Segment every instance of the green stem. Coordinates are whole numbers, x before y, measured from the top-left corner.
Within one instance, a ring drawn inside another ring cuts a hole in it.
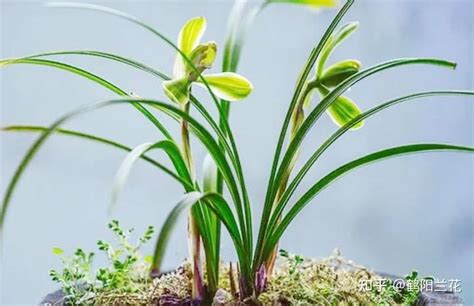
[[[190,258],[193,272],[192,293],[192,298],[200,300],[204,297],[203,286],[203,275],[201,253],[201,238],[199,233],[197,221],[195,217],[196,211],[193,206],[193,208],[189,210],[188,217],[188,245]],[[187,120],[181,119],[182,152],[183,157],[193,182],[195,181],[195,173],[191,150],[189,132],[189,124]],[[189,115],[190,106],[189,102],[182,106],[182,111]]]

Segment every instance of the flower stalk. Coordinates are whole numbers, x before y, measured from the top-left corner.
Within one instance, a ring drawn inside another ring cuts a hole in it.
[[[328,59],[335,47],[352,34],[358,27],[358,22],[352,22],[347,24],[329,38],[323,49],[316,68],[316,72],[313,78],[305,82],[301,95],[299,97],[291,116],[291,126],[289,138],[289,144],[290,144],[302,125],[305,119],[305,108],[309,108],[314,92],[318,91],[323,98],[330,93],[330,87],[335,87],[353,75],[359,72],[361,65],[359,61],[355,60],[344,60],[334,64],[325,69],[323,69]],[[327,110],[329,116],[337,126],[342,127],[362,113],[359,107],[351,100],[347,97],[341,95],[336,100]],[[272,211],[282,199],[287,187],[289,179],[294,168],[299,155],[300,147],[298,147],[293,157],[287,167],[284,171],[275,196],[272,206]],[[265,262],[265,265],[268,276],[271,276],[274,266],[278,250],[278,243],[272,252]],[[350,129],[354,130],[358,129],[364,125],[363,120]],[[278,223],[282,220],[280,216]]]
[[[202,244],[197,222],[194,214],[194,210],[190,209],[188,213],[188,244],[189,254],[191,262],[193,274],[192,293],[193,300],[202,301],[205,295],[205,290],[203,278],[202,255]],[[181,124],[182,150],[182,154],[191,177],[194,182],[195,179],[195,173],[191,150],[189,132],[189,124],[186,120],[182,119]],[[187,114],[189,114],[190,105],[189,101],[182,106],[182,110]]]
[[[247,79],[235,73],[227,72],[212,74],[203,74],[206,70],[210,69],[216,57],[217,49],[216,42],[199,43],[206,27],[206,20],[202,17],[196,17],[187,21],[181,30],[178,39],[178,47],[180,51],[176,57],[173,70],[173,79],[162,82],[165,93],[173,102],[177,103],[184,114],[189,115],[191,102],[190,101],[193,84],[211,88],[215,96],[228,101],[235,101],[245,98],[252,90],[252,85]],[[188,244],[193,273],[193,284],[192,289],[194,301],[208,300],[208,296],[212,297],[217,289],[219,265],[218,254],[220,235],[220,224],[215,215],[207,207],[193,205],[188,214]],[[181,122],[182,154],[194,186],[196,180],[189,136],[189,123],[182,117]],[[207,290],[204,285],[201,252],[202,248],[206,256],[208,283]],[[217,187],[207,191],[204,187],[205,192],[222,192],[222,188]]]

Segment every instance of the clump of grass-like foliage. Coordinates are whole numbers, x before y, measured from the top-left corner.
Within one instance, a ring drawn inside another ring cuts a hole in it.
[[[428,65],[454,69],[457,64],[442,59],[428,58],[406,58],[391,60],[362,69],[362,64],[353,58],[328,65],[332,52],[357,30],[358,22],[350,22],[338,28],[339,23],[354,1],[349,0],[342,6],[320,40],[311,51],[297,79],[277,142],[258,228],[253,228],[253,211],[235,137],[229,120],[231,101],[247,99],[254,88],[248,79],[236,73],[246,33],[254,20],[263,9],[280,2],[316,7],[331,7],[337,4],[332,0],[266,0],[262,5],[238,0],[231,15],[228,34],[224,47],[221,73],[210,73],[219,48],[215,41],[201,42],[206,26],[206,18],[198,17],[188,20],[182,28],[176,44],[153,27],[126,13],[102,6],[72,3],[51,3],[52,6],[88,9],[120,17],[145,29],[171,47],[176,53],[172,76],[135,60],[102,51],[79,50],[52,52],[1,60],[0,67],[22,64],[48,66],[77,74],[117,94],[118,98],[82,107],[63,116],[47,127],[22,125],[4,127],[1,131],[34,132],[41,134],[27,152],[14,174],[6,190],[0,214],[0,228],[2,228],[17,183],[35,155],[52,134],[59,134],[89,140],[129,152],[117,173],[112,194],[112,208],[135,162],[142,159],[181,185],[185,194],[169,214],[157,237],[154,255],[147,273],[132,274],[138,262],[136,248],[126,242],[126,233],[111,223],[120,241],[120,255],[107,243],[99,243],[100,249],[107,253],[112,264],[110,268],[102,269],[91,279],[85,278],[93,255],[79,251],[71,258],[63,257],[67,268],[62,272],[53,272],[52,277],[62,284],[67,295],[79,299],[89,299],[90,295],[76,296],[80,287],[106,289],[107,294],[97,289],[87,292],[96,294],[93,298],[100,304],[130,303],[130,299],[139,296],[153,299],[166,298],[171,301],[188,298],[194,303],[210,303],[213,299],[230,297],[247,302],[269,301],[284,296],[290,303],[301,299],[310,303],[340,301],[377,300],[382,295],[390,302],[391,296],[387,291],[368,298],[346,292],[357,272],[342,273],[316,264],[302,267],[303,259],[283,254],[290,263],[286,271],[275,265],[279,240],[296,217],[321,191],[348,172],[377,161],[408,154],[437,151],[474,152],[473,148],[459,145],[431,143],[409,144],[385,149],[363,156],[336,168],[314,183],[297,198],[293,195],[308,172],[331,145],[346,133],[363,127],[365,120],[378,113],[399,104],[433,96],[474,96],[473,91],[447,90],[419,92],[389,100],[363,111],[344,93],[360,81],[385,70],[403,66]],[[141,113],[156,129],[156,139],[133,148],[99,136],[60,128],[63,124],[78,115],[115,105],[130,105]],[[49,58],[58,55],[93,56],[131,66],[161,80],[163,89],[169,101],[140,97],[87,70]],[[180,271],[162,275],[162,262],[170,235],[177,220],[184,212],[188,217],[189,263]],[[303,141],[325,112],[339,128],[318,146],[310,142],[313,154],[297,168],[297,162]],[[221,227],[226,229],[232,241],[238,262],[224,274],[220,255]],[[204,162],[202,178],[197,178],[190,137],[195,137],[209,154]],[[218,116],[212,116],[207,105],[193,95],[192,91],[199,86],[205,88]],[[175,120],[180,128],[180,135],[176,138],[155,114],[162,114]],[[172,169],[146,154],[155,150],[163,151],[172,163]],[[171,290],[169,286],[181,282],[190,295]],[[332,276],[348,280],[348,284],[332,283]],[[157,291],[147,292],[147,284],[154,284]],[[139,244],[151,238],[150,230]],[[188,276],[189,282],[182,281]]]

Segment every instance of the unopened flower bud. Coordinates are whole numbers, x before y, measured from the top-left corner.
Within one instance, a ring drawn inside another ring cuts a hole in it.
[[[359,72],[361,65],[359,61],[355,60],[344,60],[332,65],[325,70],[322,75],[320,79],[320,83],[328,87],[335,87],[337,86],[346,79],[351,76],[358,72]]]

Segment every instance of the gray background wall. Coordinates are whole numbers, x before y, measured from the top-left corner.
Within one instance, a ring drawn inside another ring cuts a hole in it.
[[[350,174],[325,191],[302,213],[283,238],[282,246],[292,252],[313,256],[328,256],[335,247],[340,247],[345,256],[374,269],[402,275],[417,267],[422,275],[461,279],[467,304],[473,303],[473,159],[469,155],[449,153],[432,153],[400,158],[373,165]],[[64,137],[53,137],[41,151],[18,186],[6,224],[3,247],[1,305],[31,305],[57,286],[49,280],[48,269],[60,267],[59,260],[52,255],[51,247],[59,246],[70,252],[79,246],[92,251],[98,238],[110,238],[106,225],[110,217],[106,213],[112,179],[124,154],[108,147]],[[391,58],[424,56],[447,58],[460,63],[456,71],[422,66],[399,68],[362,81],[348,93],[364,110],[390,98],[413,92],[432,89],[473,89],[473,1],[369,1],[359,0],[344,21],[360,20],[360,30],[338,50],[332,59],[359,58],[366,67]],[[276,5],[270,7],[257,19],[244,49],[240,72],[252,80],[256,90],[247,101],[234,104],[232,111],[232,123],[240,149],[255,212],[260,210],[276,138],[298,74],[310,50],[332,18],[334,12],[316,12],[293,6]],[[19,56],[52,50],[85,49],[108,51],[135,58],[170,74],[174,53],[170,48],[144,30],[117,18],[84,11],[44,8],[41,1],[2,0],[1,5],[1,58]],[[414,142],[443,142],[473,145],[473,99],[443,97],[401,105],[370,118],[364,129],[343,137],[323,157],[304,183],[305,187],[339,164],[380,148]],[[115,97],[104,89],[68,73],[42,67],[16,66],[1,70],[1,125],[18,123],[48,124],[62,114],[80,105]],[[142,232],[147,224],[159,225],[182,192],[176,184],[144,163],[138,163],[121,197],[119,208],[113,217]],[[193,16],[204,15],[209,20],[205,40],[216,40],[222,47],[230,1],[93,1],[112,6],[143,18],[174,39],[184,21]],[[122,106],[90,113],[68,123],[67,127],[108,137],[133,146],[160,138],[152,126],[130,107]],[[91,58],[59,57],[66,61],[88,69],[142,96],[164,98],[159,80],[118,64]],[[3,194],[8,180],[35,136],[23,134],[1,134],[1,186]],[[185,225],[184,220],[175,235],[165,261],[170,268],[186,257]],[[307,138],[303,151],[304,157],[336,128],[325,116]],[[231,243],[225,240],[222,252],[227,259],[232,259]],[[203,151],[195,144],[196,161],[202,161]],[[195,90],[210,104],[203,90]]]

